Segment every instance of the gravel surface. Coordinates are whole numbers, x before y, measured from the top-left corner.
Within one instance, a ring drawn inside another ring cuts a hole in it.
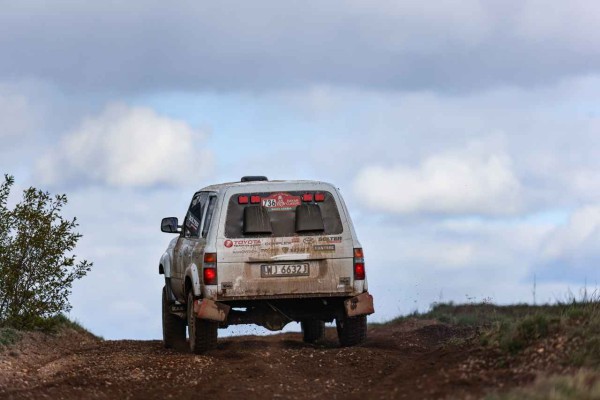
[[[489,391],[531,382],[535,376],[535,372],[498,365],[497,358],[491,351],[478,347],[475,330],[449,326],[432,321],[410,320],[391,325],[370,327],[368,340],[361,347],[339,348],[334,329],[329,329],[323,342],[313,345],[303,343],[300,334],[291,333],[269,336],[245,336],[220,339],[217,349],[204,355],[196,355],[164,349],[160,341],[102,341],[81,332],[66,331],[57,336],[28,334],[19,344],[0,352],[0,399],[152,399],[156,398],[197,399],[203,397],[218,399],[240,398],[249,399],[279,398],[290,399],[326,398],[330,399],[445,398],[479,398]]]

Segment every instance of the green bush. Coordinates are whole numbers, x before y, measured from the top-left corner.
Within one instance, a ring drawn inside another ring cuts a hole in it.
[[[0,328],[0,349],[5,346],[8,346],[18,341],[21,337],[20,333],[16,330],[12,328],[6,327],[2,327],[4,328]]]
[[[54,196],[32,187],[24,191],[22,201],[12,209],[7,209],[7,200],[14,181],[12,177],[5,175],[5,181],[0,186],[0,326],[6,326],[22,329],[42,328],[47,318],[71,309],[68,299],[72,283],[86,275],[93,265],[86,260],[76,263],[75,256],[71,254],[82,235],[73,231],[78,226],[76,219],[68,220],[60,215],[62,208],[67,202],[66,194]]]
[[[582,366],[600,369],[600,316],[599,307],[594,307],[588,306],[584,317],[579,318],[580,323],[569,332],[572,339],[578,340],[580,344],[571,356],[573,365]]]
[[[533,342],[540,339],[548,336],[550,322],[548,316],[541,314],[537,314],[512,322],[505,322],[499,331],[500,335],[499,342],[501,348],[510,352],[515,353],[523,349]]]

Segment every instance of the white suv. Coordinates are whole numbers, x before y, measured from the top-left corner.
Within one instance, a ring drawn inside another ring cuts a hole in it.
[[[272,330],[280,330],[291,321],[301,322],[304,341],[309,343],[321,339],[324,333],[324,323],[335,319],[340,345],[351,346],[365,340],[367,330],[366,315],[374,312],[372,296],[368,292],[363,251],[355,232],[347,209],[338,190],[330,184],[316,181],[268,181],[266,177],[245,177],[239,182],[208,186],[194,194],[182,225],[174,217],[162,219],[162,232],[177,233],[160,260],[159,273],[166,277],[163,292],[163,339],[166,347],[185,347],[187,324],[190,350],[197,354],[216,347],[218,330],[233,324],[257,324]]]

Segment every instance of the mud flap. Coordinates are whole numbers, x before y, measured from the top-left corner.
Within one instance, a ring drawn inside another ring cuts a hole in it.
[[[230,310],[230,306],[207,299],[200,299],[195,301],[194,302],[194,312],[197,317],[201,319],[223,322],[227,320],[227,317]]]
[[[346,300],[345,299],[344,303],[346,314],[349,317],[372,314],[374,313],[373,297],[367,291],[357,296]]]

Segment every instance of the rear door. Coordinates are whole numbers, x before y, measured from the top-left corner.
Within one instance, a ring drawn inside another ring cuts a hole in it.
[[[200,228],[197,233],[188,240],[188,250],[184,258],[185,269],[192,264],[195,264],[198,268],[200,275],[203,261],[203,257],[207,242],[208,232],[210,228],[217,198],[215,194],[206,193],[206,198],[202,199],[202,207],[200,211]]]
[[[173,285],[176,296],[181,299],[185,298],[184,287],[184,276],[186,268],[190,264],[192,256],[192,251],[198,243],[200,239],[201,227],[203,213],[208,199],[208,193],[204,192],[199,192],[194,195],[184,219],[182,233],[174,250],[175,261],[174,264],[174,275],[177,281]]]
[[[337,193],[326,191],[296,191],[252,192],[233,195],[228,200],[223,235],[218,238],[219,246],[218,274],[222,298],[293,297],[304,297],[330,295],[343,295],[352,291],[353,249],[351,230],[347,228],[346,219],[342,207],[338,207]]]

